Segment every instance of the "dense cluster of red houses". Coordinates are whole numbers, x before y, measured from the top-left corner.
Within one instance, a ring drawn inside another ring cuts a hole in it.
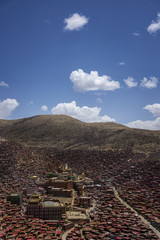
[[[155,235],[141,220],[135,213],[128,209],[121,203],[117,200],[111,187],[105,184],[100,188],[93,187],[95,188],[89,191],[94,197],[97,203],[96,208],[90,214],[91,222],[86,224],[81,223],[81,231],[83,235],[85,240],[94,239],[113,239],[122,240],[137,239],[135,240],[142,239],[146,239],[144,240],[150,239],[155,240],[153,239],[158,239]],[[73,239],[73,231],[71,235],[69,233],[67,239]],[[78,235],[75,231],[74,236],[79,237],[79,232]],[[74,239],[79,239],[78,237]]]
[[[44,177],[48,167],[46,159],[44,159],[42,155],[38,154],[35,149],[28,148],[12,142],[0,142],[0,170],[1,168],[0,177],[0,239],[10,239],[14,240],[16,239],[20,240],[25,239],[61,239],[60,235],[56,233],[59,223],[49,222],[42,219],[34,218],[28,218],[26,214],[26,205],[28,201],[28,197],[34,193],[39,191],[39,186],[35,183],[35,179],[32,177],[35,175],[42,180]],[[7,200],[6,202],[7,196],[11,193],[23,194],[23,205],[12,204]],[[53,167],[56,168],[56,167],[53,163]]]
[[[160,161],[154,161],[146,160],[144,161],[134,162],[129,168],[121,170],[121,172],[119,175],[115,176],[114,183],[121,197],[138,212],[151,222],[153,226],[160,230],[160,174]]]
[[[57,170],[60,163],[67,164],[77,175],[83,173],[92,179],[93,183],[84,186],[86,193],[94,199],[95,206],[89,214],[91,221],[88,223],[81,221],[69,232],[66,239],[78,240],[83,239],[89,240],[94,239],[115,239],[119,240],[130,239],[158,239],[154,232],[146,225],[142,221],[136,214],[126,207],[115,197],[112,186],[115,186],[121,198],[147,219],[155,228],[160,229],[160,173],[160,161],[156,160],[144,160],[146,156],[144,153],[134,153],[131,149],[102,151],[92,150],[71,150],[61,151],[50,148],[31,148],[10,142],[0,142],[0,234],[0,238],[5,239],[61,239],[61,235],[66,225],[65,221],[56,223],[37,218],[28,218],[25,210],[28,197],[36,191],[40,191],[38,183],[39,180],[44,181],[47,172]],[[23,193],[23,204],[19,205],[12,204],[6,200],[8,193]],[[37,176],[36,181],[32,176]]]

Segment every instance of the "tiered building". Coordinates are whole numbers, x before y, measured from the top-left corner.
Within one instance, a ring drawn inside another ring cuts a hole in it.
[[[47,193],[49,196],[58,197],[71,198],[72,196],[72,190],[59,188],[54,188],[51,186],[50,185],[47,189]]]
[[[38,218],[50,220],[50,219],[55,220],[61,220],[62,218],[62,214],[66,213],[65,212],[65,208],[64,205],[63,205],[58,202],[51,199],[44,198],[38,195],[33,195],[29,201],[28,206],[27,204],[27,209],[26,214],[33,217]]]

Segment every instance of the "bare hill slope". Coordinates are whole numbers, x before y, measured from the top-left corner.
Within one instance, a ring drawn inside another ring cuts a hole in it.
[[[53,147],[61,149],[86,149],[90,148],[95,149],[99,149],[122,148],[131,147],[136,150],[149,151],[160,147],[160,131],[153,131],[137,129],[132,129],[122,125],[114,123],[85,123],[71,117],[63,115],[41,115],[28,118],[21,119],[15,120],[0,120],[0,136],[5,139],[10,140],[23,144],[31,146],[48,147]]]

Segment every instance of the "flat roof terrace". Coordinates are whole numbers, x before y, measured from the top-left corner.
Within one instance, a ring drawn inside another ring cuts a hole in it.
[[[83,219],[88,219],[88,216],[87,218],[86,214],[81,213],[81,211],[66,211],[66,215],[69,220],[76,219],[80,219],[85,220]]]
[[[43,204],[44,207],[59,207],[62,205],[58,202],[48,201],[44,201]]]

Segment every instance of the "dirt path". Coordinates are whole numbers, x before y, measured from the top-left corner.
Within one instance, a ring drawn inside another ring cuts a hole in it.
[[[160,237],[160,232],[155,228],[141,215],[134,209],[123,200],[119,195],[116,189],[114,189],[116,188],[112,186],[115,196],[118,200],[128,208],[130,209],[141,218],[142,221],[151,228],[154,233],[158,236],[159,239]]]
[[[89,218],[89,216],[90,212],[95,209],[96,205],[95,201],[94,203],[93,201],[93,206],[88,209],[86,209],[86,213]]]
[[[66,238],[69,232],[71,232],[74,228],[74,227],[66,231],[62,234],[62,240],[66,240]]]

